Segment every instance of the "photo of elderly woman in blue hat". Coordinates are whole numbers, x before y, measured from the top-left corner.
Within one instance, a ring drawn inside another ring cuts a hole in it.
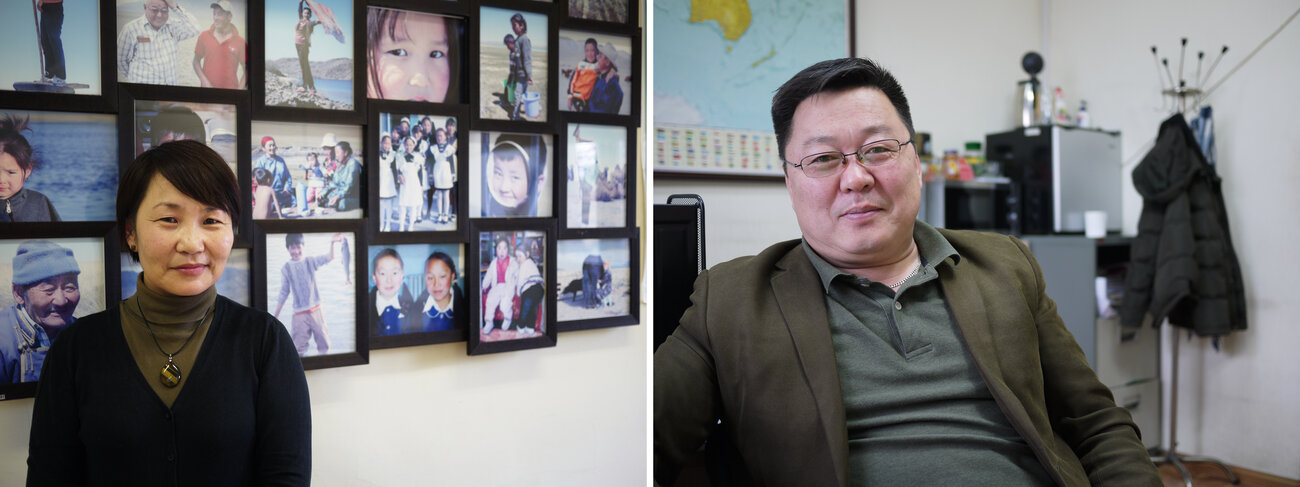
[[[78,277],[81,271],[72,250],[47,240],[30,240],[21,243],[13,260],[12,292],[15,304],[0,311],[0,384],[37,381],[46,352],[58,334],[74,321],[73,313],[81,299]]]

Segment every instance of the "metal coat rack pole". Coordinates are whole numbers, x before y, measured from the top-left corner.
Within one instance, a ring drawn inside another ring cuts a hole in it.
[[[1194,487],[1193,479],[1185,464],[1190,463],[1210,463],[1219,467],[1226,473],[1230,482],[1235,485],[1240,484],[1240,479],[1230,467],[1216,458],[1193,455],[1181,455],[1176,452],[1177,444],[1177,425],[1179,350],[1180,346],[1178,329],[1165,320],[1166,326],[1170,328],[1172,337],[1171,358],[1170,434],[1168,448],[1159,449],[1150,459],[1158,465],[1166,463],[1174,466],[1182,477],[1186,487]],[[1174,98],[1177,113],[1184,115],[1188,96],[1198,101],[1202,93],[1199,89],[1187,88],[1181,80],[1180,85],[1161,92]]]

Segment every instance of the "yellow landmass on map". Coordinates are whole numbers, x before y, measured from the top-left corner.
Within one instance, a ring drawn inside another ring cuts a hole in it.
[[[777,52],[773,46],[769,53],[765,56],[759,59],[751,64],[751,68],[757,68],[758,66],[766,61],[771,59],[776,56]]]
[[[730,41],[736,41],[745,33],[751,24],[751,11],[747,0],[692,0],[690,22],[694,23],[712,20],[716,21],[722,29],[724,38]]]

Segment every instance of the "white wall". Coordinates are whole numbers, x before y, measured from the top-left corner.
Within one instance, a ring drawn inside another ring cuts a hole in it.
[[[646,477],[646,325],[563,333],[556,348],[467,357],[463,343],[373,351],[368,365],[308,371],[313,421],[313,485],[363,487],[429,485],[524,486],[569,486],[640,485]],[[0,485],[20,485],[25,477],[32,399],[0,401]]]
[[[1300,235],[1300,193],[1294,189],[1300,178],[1300,139],[1296,138],[1295,117],[1300,107],[1295,81],[1300,78],[1300,23],[1293,23],[1207,100],[1214,107],[1219,165],[1228,214],[1245,281],[1249,330],[1226,337],[1222,351],[1216,351],[1207,339],[1184,340],[1181,349],[1177,432],[1180,451],[1215,456],[1232,464],[1294,479],[1300,477],[1300,361],[1293,358],[1300,343],[1300,328],[1294,325],[1300,309],[1296,296],[1300,259],[1291,248]],[[1179,37],[1189,37],[1188,78],[1194,77],[1196,49],[1207,52],[1206,68],[1224,43],[1230,47],[1212,82],[1222,78],[1300,7],[1295,1],[1219,2],[1210,0],[1130,2],[1109,0],[1089,2],[1052,2],[1049,32],[1056,62],[1046,63],[1054,79],[1067,87],[1072,107],[1080,96],[1087,98],[1092,119],[1105,127],[1122,130],[1125,161],[1135,167],[1167,113],[1157,92],[1160,88],[1150,47],[1156,45],[1176,73]],[[1142,201],[1126,180],[1125,228],[1133,232]]]

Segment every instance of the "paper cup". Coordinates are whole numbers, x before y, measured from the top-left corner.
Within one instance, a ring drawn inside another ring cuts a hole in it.
[[[1084,215],[1085,223],[1085,236],[1088,238],[1105,238],[1107,230],[1107,214],[1103,211],[1086,211]]]

